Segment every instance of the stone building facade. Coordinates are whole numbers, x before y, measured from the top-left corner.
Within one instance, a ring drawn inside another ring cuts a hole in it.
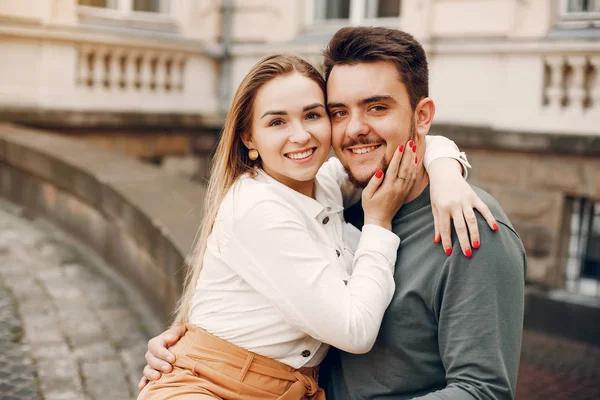
[[[349,25],[380,25],[400,28],[414,34],[423,44],[429,56],[431,95],[438,106],[432,134],[446,134],[466,150],[474,168],[470,179],[495,196],[513,220],[527,248],[529,263],[528,280],[549,288],[560,288],[590,296],[600,297],[600,0],[113,0],[0,0],[0,53],[6,61],[0,64],[0,118],[47,128],[147,159],[211,149],[235,86],[255,62],[266,53],[295,52],[320,66],[323,46],[338,28]]]

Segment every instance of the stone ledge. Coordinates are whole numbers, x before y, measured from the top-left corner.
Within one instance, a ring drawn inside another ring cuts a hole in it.
[[[462,148],[484,148],[488,150],[506,150],[522,152],[531,152],[547,154],[575,155],[584,156],[600,156],[600,127],[598,132],[598,136],[569,134],[555,134],[519,131],[498,130],[483,126],[466,126],[446,124],[433,124],[430,134],[435,135],[443,135],[453,140]]]
[[[208,131],[215,134],[222,126],[225,120],[219,115],[184,114],[180,113],[158,113],[124,112],[85,111],[65,110],[56,110],[37,107],[18,107],[10,108],[4,107],[0,112],[0,121],[44,128],[69,128],[104,129],[111,128],[115,129],[134,128],[171,129],[180,131],[189,130]]]
[[[204,187],[117,154],[104,151],[98,148],[45,132],[8,124],[0,124],[0,194],[49,218],[90,245],[122,275],[135,285],[165,323],[168,319],[182,286],[184,261],[190,249],[201,220]]]
[[[577,295],[569,294],[565,292],[561,296],[557,291],[546,293],[535,289],[527,288],[525,300],[525,307],[524,328],[589,344],[600,347],[600,326],[597,322],[600,317],[600,301],[593,299],[580,300]]]

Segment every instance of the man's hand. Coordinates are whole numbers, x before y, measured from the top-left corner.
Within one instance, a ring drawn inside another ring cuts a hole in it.
[[[167,349],[177,343],[186,332],[187,330],[184,324],[176,324],[171,327],[161,334],[149,340],[148,345],[148,350],[145,355],[147,363],[143,371],[143,375],[137,387],[142,390],[149,381],[159,380],[163,373],[167,373],[172,371],[172,365],[175,361],[175,356]]]

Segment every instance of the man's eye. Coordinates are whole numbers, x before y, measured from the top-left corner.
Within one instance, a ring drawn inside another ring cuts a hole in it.
[[[386,108],[386,107],[378,105],[379,106],[374,106],[370,109],[373,111],[377,111],[376,112],[380,111],[384,111]]]
[[[335,117],[341,117],[347,115],[346,111],[342,110],[340,110],[332,112],[332,116]]]

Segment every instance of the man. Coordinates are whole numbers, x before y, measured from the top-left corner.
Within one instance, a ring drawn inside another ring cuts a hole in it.
[[[418,178],[408,200],[393,220],[393,230],[402,240],[395,271],[396,292],[383,320],[377,341],[370,353],[358,355],[333,350],[322,370],[322,382],[330,399],[509,399],[514,397],[521,341],[524,295],[525,253],[519,237],[494,199],[479,189],[475,189],[499,221],[494,231],[482,230],[472,245],[457,242],[440,252],[429,236],[434,224],[429,196],[428,175],[420,164]],[[401,31],[383,28],[344,28],[335,34],[325,52],[328,104],[332,127],[332,145],[354,184],[363,187],[378,169],[386,169],[395,148],[412,138],[416,142],[421,160],[425,149],[425,136],[429,131],[435,111],[434,103],[428,96],[428,70],[424,50],[413,37]],[[347,211],[346,218],[359,227],[363,221],[359,205]],[[465,211],[467,223],[485,222],[480,215]],[[464,221],[454,220],[458,233],[466,229]],[[480,241],[488,244],[480,248]]]

